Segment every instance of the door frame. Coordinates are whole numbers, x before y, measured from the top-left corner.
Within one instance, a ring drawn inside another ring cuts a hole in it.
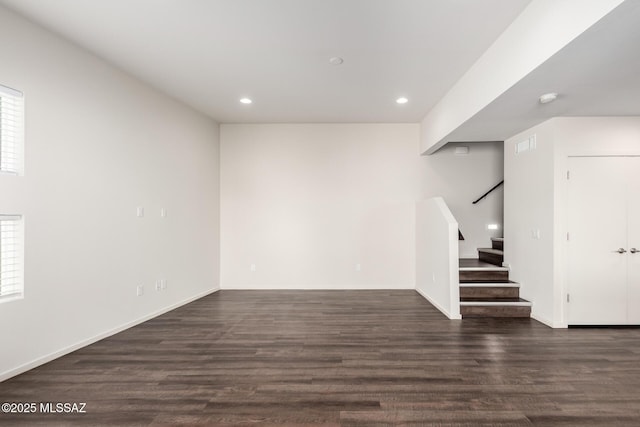
[[[574,157],[640,157],[640,147],[627,149],[582,149],[578,148],[564,149],[555,157],[557,162],[554,166],[554,175],[556,193],[554,197],[554,223],[556,227],[554,234],[554,273],[554,308],[558,321],[553,323],[552,327],[565,328],[569,327],[567,295],[569,291],[568,286],[568,243],[566,238],[568,231],[568,208],[569,186],[565,175],[569,169],[569,158]]]
[[[567,276],[567,291],[571,296],[571,301],[567,298],[567,322],[571,325],[625,325],[629,323],[628,310],[629,305],[628,292],[628,254],[615,254],[617,248],[628,248],[628,187],[627,170],[633,157],[625,156],[573,156],[568,159],[569,170],[567,200],[567,222],[568,230],[566,250],[567,256],[566,272]]]

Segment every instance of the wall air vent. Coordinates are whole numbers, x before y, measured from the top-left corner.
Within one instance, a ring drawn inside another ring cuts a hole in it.
[[[523,141],[520,142],[515,145],[515,153],[518,154],[528,151],[533,150],[536,148],[536,135],[534,134],[528,138]]]

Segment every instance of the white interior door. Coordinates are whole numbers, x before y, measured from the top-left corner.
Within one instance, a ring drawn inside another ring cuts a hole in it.
[[[628,255],[628,315],[630,324],[640,324],[640,157],[629,157],[628,162],[627,174],[628,190],[627,200],[628,208],[628,245],[630,251]],[[632,247],[637,252],[633,254]]]
[[[630,253],[617,253],[619,247],[628,252],[627,239],[627,221],[628,217],[627,196],[628,181],[627,176],[628,158],[622,157],[571,157],[569,161],[570,179],[568,185],[568,230],[570,235],[568,245],[568,284],[570,299],[568,306],[568,324],[580,325],[601,324],[628,324],[628,308],[627,263]]]

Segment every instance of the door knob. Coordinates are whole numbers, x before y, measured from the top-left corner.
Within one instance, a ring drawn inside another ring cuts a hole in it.
[[[640,252],[640,250],[639,250],[634,247],[635,248],[631,248],[630,251],[630,253],[634,254],[638,252]]]
[[[624,248],[620,248],[617,250],[613,252],[616,252],[620,254],[623,254],[627,252]]]

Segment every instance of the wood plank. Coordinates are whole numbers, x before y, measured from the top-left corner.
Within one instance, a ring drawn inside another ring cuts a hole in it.
[[[460,286],[460,299],[476,299],[499,298],[519,298],[519,288],[515,287],[494,287],[490,286],[482,287],[468,287]]]
[[[0,402],[87,402],[87,414],[0,414],[0,425],[16,426],[203,425],[362,425],[573,426],[640,425],[640,329],[583,329],[553,330],[531,319],[471,318],[461,321],[450,321],[413,290],[401,291],[221,291],[80,350],[0,384]]]
[[[502,266],[502,264],[504,257],[503,253],[501,250],[489,248],[479,248],[478,251],[479,260],[490,264],[498,266]]]
[[[493,249],[504,250],[504,239],[502,238],[491,238],[492,246]]]
[[[509,272],[505,270],[459,270],[459,282],[509,282]]]
[[[461,305],[460,312],[463,318],[478,317],[504,317],[508,318],[529,317],[531,312],[531,306],[504,306],[488,305],[466,306]]]
[[[459,258],[459,265],[460,269],[475,268],[485,268],[494,269],[496,266],[492,264],[484,262],[476,258]]]

